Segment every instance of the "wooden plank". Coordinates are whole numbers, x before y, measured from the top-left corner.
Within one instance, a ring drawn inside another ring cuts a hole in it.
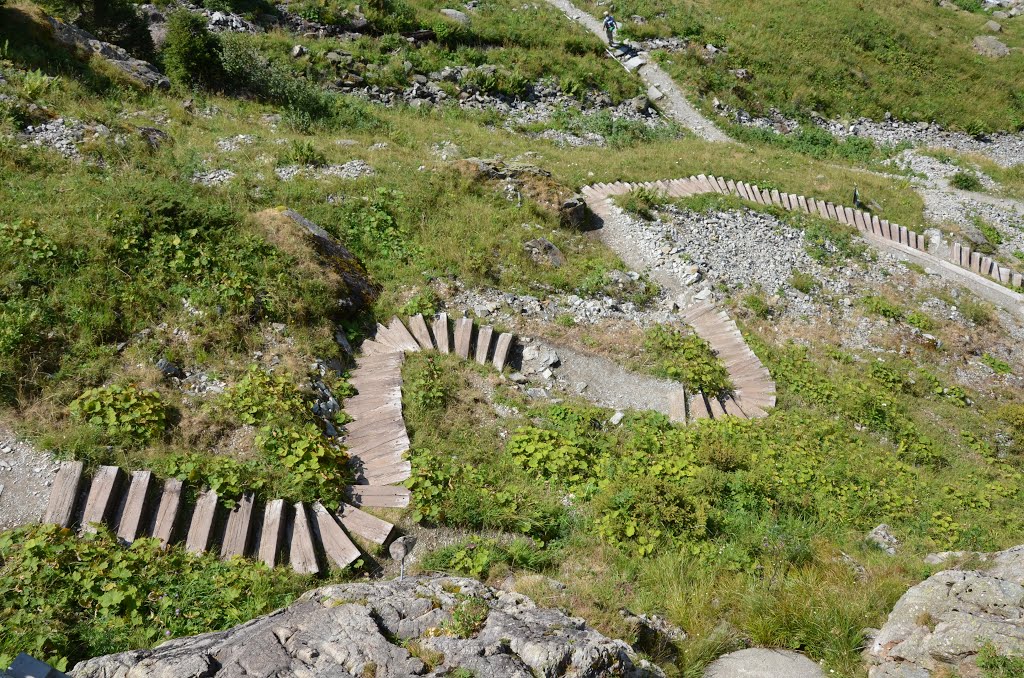
[[[771,201],[774,206],[779,207],[783,207],[781,200],[778,190],[774,189],[771,189]]]
[[[434,346],[430,332],[421,313],[409,318],[409,328],[415,340],[423,350],[433,350]]]
[[[341,568],[347,567],[360,558],[361,553],[344,532],[330,512],[319,502],[313,505],[315,527],[327,557]]]
[[[825,202],[820,200],[816,200],[817,206],[818,215],[822,218],[828,220],[829,216]]]
[[[381,323],[377,323],[375,336],[374,340],[390,348],[391,352],[405,352],[402,343],[401,338],[394,333],[391,329]]]
[[[122,511],[117,531],[118,538],[130,543],[138,537],[142,524],[146,501],[152,477],[151,471],[141,470],[132,474],[131,481],[124,507]]]
[[[503,370],[508,361],[508,358],[514,336],[512,333],[502,333],[498,338],[495,349],[492,363],[495,368],[499,371]]]
[[[43,523],[52,523],[65,527],[70,526],[81,485],[84,465],[79,461],[66,461],[61,463],[52,485],[47,507],[43,519]]]
[[[208,547],[213,528],[217,505],[218,496],[216,492],[209,490],[200,496],[196,504],[191,520],[190,526],[186,540],[186,549],[193,553],[203,553]]]
[[[174,477],[165,481],[154,526],[153,537],[159,540],[162,546],[166,547],[173,536],[174,527],[178,514],[181,500],[182,482]]]
[[[389,355],[398,351],[396,348],[378,341],[367,339],[362,342],[360,347],[364,355]]]
[[[294,572],[305,574],[317,574],[321,570],[317,561],[309,520],[304,505],[300,502],[295,505],[293,526],[289,554],[289,559]]]
[[[797,200],[800,210],[807,213],[810,211],[808,205],[804,196],[797,196]]]
[[[408,506],[411,494],[407,488],[395,486],[354,485],[345,489],[350,503],[355,506],[388,507],[403,508]]]
[[[351,505],[343,502],[335,515],[347,531],[378,544],[385,544],[393,529],[392,524]]]
[[[493,335],[493,326],[486,325],[479,328],[477,338],[476,352],[475,357],[477,362],[482,365],[487,364],[487,358],[490,352],[491,339]]]
[[[727,415],[735,416],[741,419],[748,419],[748,417],[742,410],[734,399],[730,397],[725,399],[724,405],[724,409]]]
[[[247,552],[251,530],[253,509],[253,494],[245,494],[231,511],[228,516],[227,524],[220,554],[222,559],[226,559],[236,556],[246,556]]]
[[[469,359],[470,344],[472,339],[473,321],[469,318],[463,317],[456,320],[455,335],[455,351],[458,356],[464,359]]]
[[[718,399],[716,397],[708,396],[707,399],[712,415],[716,420],[725,416],[725,411]]]
[[[685,389],[678,389],[669,393],[669,415],[670,421],[678,423],[686,423],[686,404],[688,396]]]
[[[729,194],[736,196],[740,195],[739,191],[734,181],[728,179],[727,184]]]
[[[710,412],[706,404],[705,397],[700,393],[696,393],[690,401],[689,414],[691,420],[705,419],[710,418]]]
[[[106,522],[110,516],[115,503],[119,482],[123,474],[117,466],[101,466],[93,478],[82,519],[83,529],[90,530],[92,525]]]
[[[258,559],[271,568],[277,565],[285,521],[284,511],[285,503],[283,499],[276,499],[269,502],[265,507],[258,551]]]
[[[399,318],[395,315],[390,322],[388,328],[398,340],[400,346],[404,351],[411,352],[418,352],[421,348],[409,331]]]
[[[356,478],[362,480],[369,484],[373,484],[388,485],[405,481],[411,476],[411,462],[407,461],[401,461],[394,464],[380,468],[364,468],[360,474],[361,478]]]
[[[450,353],[450,348],[448,318],[447,313],[441,312],[435,319],[433,323],[433,333],[437,346],[437,350],[442,353]]]
[[[826,210],[828,215],[830,219],[835,220],[839,220],[836,210],[835,205],[830,202],[826,202]]]

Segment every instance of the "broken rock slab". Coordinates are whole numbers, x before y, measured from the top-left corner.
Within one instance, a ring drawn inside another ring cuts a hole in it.
[[[972,46],[975,52],[983,56],[994,58],[999,58],[1007,56],[1010,52],[1009,47],[992,35],[976,36],[973,41]]]
[[[72,25],[64,23],[51,17],[47,17],[55,40],[65,46],[78,51],[86,56],[95,55],[105,60],[132,82],[144,88],[166,90],[170,89],[170,81],[150,63],[133,57],[123,48],[97,39],[89,33]]]
[[[984,643],[991,642],[1000,655],[1024,655],[1024,545],[996,553],[977,555],[971,560],[980,564],[977,569],[949,569],[941,571],[909,589],[895,605],[887,620],[865,653],[870,665],[869,678],[913,678],[940,675],[975,675],[975,658]],[[963,554],[949,553],[933,560],[940,562]]]
[[[610,639],[588,627],[582,619],[569,617],[557,610],[542,608],[523,595],[493,589],[473,579],[442,577],[410,577],[386,582],[332,585],[309,592],[288,607],[221,632],[171,640],[154,649],[125,652],[82,661],[71,671],[72,678],[118,678],[147,675],[165,678],[191,678],[195,676],[375,676],[448,675],[460,667],[477,676],[527,677],[592,677],[613,675],[640,678],[664,677],[661,670],[638,657],[625,641]],[[469,600],[486,610],[479,627],[457,633],[449,630],[454,614]],[[429,668],[407,649],[415,645],[439,658],[438,664]]]

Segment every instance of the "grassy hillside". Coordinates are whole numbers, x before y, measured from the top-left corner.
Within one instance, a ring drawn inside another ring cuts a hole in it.
[[[695,48],[683,54],[665,54],[659,59],[677,79],[690,85],[695,91],[756,113],[776,107],[786,114],[804,114],[813,111],[830,118],[881,117],[888,111],[901,120],[935,122],[951,128],[970,131],[1015,130],[1024,126],[1024,50],[1024,24],[1014,19],[1003,21],[1003,31],[995,36],[1014,50],[1005,58],[993,59],[976,54],[970,47],[975,36],[990,34],[983,26],[990,17],[984,13],[943,8],[929,0],[894,3],[877,0],[850,2],[775,0],[753,3],[701,0],[668,3],[658,0],[619,0],[613,8],[627,35],[637,38],[677,36],[690,39]],[[707,43],[724,50],[707,63],[702,57]],[[746,68],[752,79],[743,82],[729,71]],[[593,3],[580,3],[599,16],[603,8]],[[633,23],[632,16],[645,18],[644,23]]]
[[[567,147],[532,135],[566,120],[509,126],[498,111],[375,105],[330,87],[340,76],[326,54],[344,50],[369,85],[404,87],[416,76],[453,65],[497,67],[480,91],[508,94],[539,77],[554,78],[578,104],[565,116],[582,125],[584,102],[604,92],[617,103],[643,91],[640,81],[601,56],[601,47],[548,7],[495,0],[483,3],[470,28],[443,35],[435,2],[368,10],[379,31],[349,43],[273,33],[210,39],[208,82],[181,76],[170,93],[139,92],[114,79],[100,62],[81,62],[49,41],[35,6],[17,1],[0,9],[0,420],[58,456],[179,477],[233,499],[249,488],[262,497],[323,498],[348,481],[343,454],[323,433],[347,418],[316,419],[312,382],[319,380],[342,399],[351,362],[334,338],[339,329],[355,345],[392,312],[432,312],[460,289],[530,294],[547,303],[563,295],[657,304],[611,283],[624,264],[598,238],[562,227],[551,199],[590,183],[656,179],[710,173],[846,203],[855,184],[880,216],[916,229],[924,224],[923,203],[906,180],[872,173],[883,151],[837,145],[709,144],[672,128],[655,134],[605,121],[606,146]],[[1024,417],[1012,365],[999,362],[1014,343],[994,309],[908,265],[893,264],[871,295],[851,300],[855,348],[821,319],[781,317],[777,290],[720,290],[779,386],[779,406],[762,421],[720,420],[686,428],[653,413],[630,413],[619,427],[607,423],[611,413],[575,396],[556,402],[528,399],[491,371],[451,359],[409,358],[402,401],[412,437],[413,507],[385,515],[403,525],[463,529],[468,539],[427,555],[422,566],[499,581],[510,573],[542,572],[568,585],[532,592],[541,604],[562,605],[607,631],[633,640],[618,608],[663,614],[690,634],[679,646],[644,649],[673,675],[695,677],[720,653],[745,644],[798,648],[840,676],[863,676],[859,649],[905,588],[929,574],[920,557],[932,550],[1002,548],[1021,540]],[[699,34],[731,51],[711,68],[673,55],[678,75],[723,97],[835,114],[939,110],[951,124],[1010,125],[1018,53],[992,68],[941,46],[967,35],[971,20],[921,2],[890,9],[865,1],[862,9],[826,6],[787,20],[788,4],[699,5],[689,26],[686,8],[649,5],[616,9],[621,14],[666,11],[644,31]],[[25,630],[0,636],[0,659],[22,650],[59,662],[227,626],[287,602],[313,582],[256,566],[159,552],[147,542],[124,552],[106,533],[86,542],[44,527],[0,535],[0,627]],[[284,205],[315,221],[353,251],[382,293],[371,308],[346,313],[337,302],[346,292],[308,249],[298,247],[279,218]],[[571,335],[588,348],[623,347],[627,366],[685,357],[651,355],[638,328],[569,320],[557,327],[526,326],[530,332]],[[74,156],[65,157],[28,131],[58,118],[87,124]],[[486,177],[455,157],[513,160],[537,168],[520,184]],[[818,248],[842,275],[861,275],[874,255],[847,263],[841,234],[817,230]],[[287,433],[323,465],[283,470],[289,446],[269,443],[264,430]],[[566,265],[556,268],[533,260],[522,245],[541,234],[564,252]],[[181,617],[152,590],[182,597],[217,595],[204,614]],[[864,541],[866,531],[887,522],[904,544],[893,558]],[[156,366],[162,358],[208,379],[205,392],[166,378]],[[895,63],[930,53],[942,87]],[[393,31],[433,26],[444,39],[416,48]],[[724,79],[729,67],[749,67],[756,77],[740,91]],[[350,179],[324,171],[349,164],[373,171]],[[808,297],[833,309],[843,303],[808,284]],[[952,92],[961,72],[977,97]],[[198,179],[224,169],[231,176],[210,186]],[[843,36],[820,48],[810,32]],[[704,214],[722,205],[695,202],[684,205]],[[85,581],[86,594],[69,591],[64,581]],[[216,593],[192,587],[203,580],[220,583]],[[89,421],[97,409],[120,425]],[[173,70],[173,49],[156,57]],[[857,32],[866,15],[879,26]],[[297,42],[309,53],[288,56]]]

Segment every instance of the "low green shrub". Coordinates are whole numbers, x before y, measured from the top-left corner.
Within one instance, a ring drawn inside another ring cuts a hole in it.
[[[1010,374],[1012,371],[1010,364],[987,353],[982,356],[982,362],[995,372],[997,374]]]
[[[858,235],[855,228],[817,218],[796,215],[795,224],[804,230],[805,249],[811,258],[825,266],[835,266],[850,261],[863,261],[867,258],[868,249],[862,238]]]
[[[284,162],[298,165],[319,167],[327,164],[326,156],[309,140],[293,140],[283,158]]]
[[[205,17],[192,13],[184,8],[171,13],[168,19],[167,35],[162,51],[162,57],[166,73],[173,82],[187,86],[199,86],[209,88],[219,88],[227,82],[222,64],[222,49],[220,39],[208,30]]]
[[[968,191],[980,191],[983,187],[981,181],[974,173],[961,170],[955,173],[950,180],[950,184],[956,189]]]
[[[167,424],[167,414],[160,395],[154,391],[140,389],[133,385],[111,385],[87,390],[70,404],[70,412],[73,417],[101,429],[113,439],[131,444],[143,445],[162,434]]]
[[[810,294],[821,287],[820,281],[812,275],[805,272],[794,270],[790,278],[790,285],[797,290],[805,294]]]
[[[880,296],[871,294],[866,294],[860,300],[861,304],[871,313],[882,317],[889,320],[902,320],[905,315],[904,310],[899,306]]]
[[[105,528],[79,538],[74,532],[51,525],[31,525],[0,534],[0,629],[0,665],[7,666],[18,652],[26,652],[64,671],[80,660],[104,654],[151,647],[170,638],[226,629],[286,605],[312,584],[310,577],[297,576],[284,568],[270,570],[256,562],[237,559],[222,561],[213,553],[196,556],[177,546],[164,550],[155,539],[138,539],[127,549]]]
[[[682,382],[693,392],[699,391],[711,397],[715,397],[732,390],[733,386],[729,378],[728,372],[707,342],[695,334],[685,334],[677,328],[658,325],[645,332],[644,347],[652,356],[656,365],[656,372],[663,376]]]
[[[479,539],[469,540],[433,551],[427,554],[420,563],[420,568],[425,571],[438,571],[486,579],[495,567],[503,565],[513,568],[540,571],[551,562],[553,554],[552,549],[543,549],[536,541],[519,538],[505,544],[493,539]]]
[[[924,332],[930,332],[934,330],[936,326],[935,320],[927,314],[921,311],[912,311],[906,315],[905,319],[908,324]]]
[[[765,319],[771,316],[773,309],[763,293],[759,292],[753,292],[743,297],[741,303],[757,317]]]

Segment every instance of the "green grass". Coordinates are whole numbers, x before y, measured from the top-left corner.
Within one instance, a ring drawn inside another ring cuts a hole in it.
[[[682,3],[663,0],[625,0],[614,7],[626,33],[637,37],[674,35],[691,38],[695,45],[711,44],[729,49],[708,66],[695,52],[667,55],[663,62],[671,74],[693,91],[758,114],[776,106],[785,113],[802,115],[812,111],[831,118],[882,117],[888,111],[902,120],[936,121],[945,126],[969,131],[1019,129],[1024,122],[1024,103],[1017,75],[1024,69],[1024,53],[1017,51],[997,62],[974,54],[970,44],[975,36],[984,34],[985,15],[960,13],[941,8],[930,0],[915,0],[897,5],[878,0],[849,3],[770,0],[754,4],[711,0],[694,0]],[[1011,47],[1020,47],[1024,38],[1021,27],[1007,21],[999,38]],[[738,80],[728,71],[743,67],[753,75],[749,83]],[[598,17],[602,9],[591,1],[580,4]],[[646,17],[645,25],[634,25],[627,20],[632,14]]]

